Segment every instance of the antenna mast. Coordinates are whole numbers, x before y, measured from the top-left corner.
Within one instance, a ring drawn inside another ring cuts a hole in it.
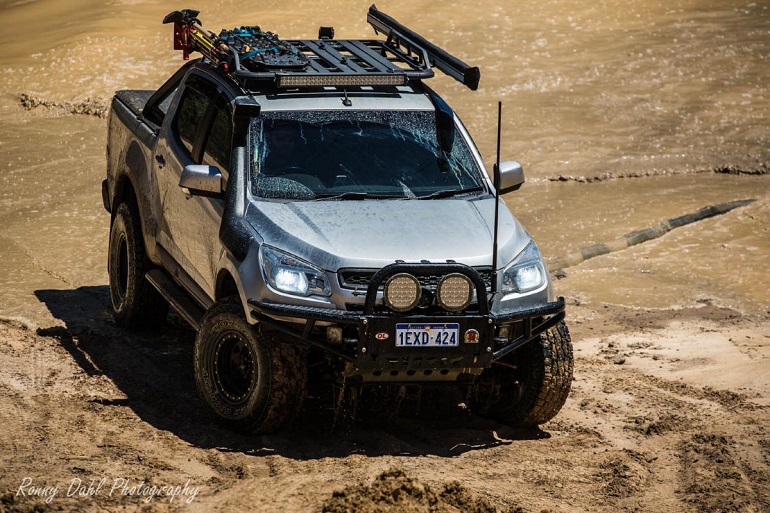
[[[494,174],[493,179],[495,190],[494,217],[493,245],[492,264],[492,274],[491,291],[493,295],[497,292],[497,267],[498,245],[498,232],[499,210],[500,168],[501,127],[502,106],[502,102],[498,101],[497,137],[496,152],[496,161],[494,167]]]

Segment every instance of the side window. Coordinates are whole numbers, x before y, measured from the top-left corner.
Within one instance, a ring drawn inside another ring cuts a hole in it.
[[[143,110],[143,114],[146,120],[158,126],[161,126],[179,86],[177,84],[164,92],[159,89],[148,101]]]
[[[223,189],[229,175],[232,131],[232,122],[231,113],[228,104],[221,95],[217,100],[212,123],[206,143],[203,158],[203,163],[209,165],[215,166],[219,168],[223,177]]]
[[[214,85],[196,76],[190,76],[187,81],[174,123],[173,128],[181,143],[187,151],[189,157],[193,160],[197,160],[193,152],[198,131],[203,121],[209,101],[216,89]]]
[[[163,118],[167,113],[169,108],[178,88],[178,85],[168,92],[165,96],[157,105],[157,109],[162,115],[160,118],[161,122]]]

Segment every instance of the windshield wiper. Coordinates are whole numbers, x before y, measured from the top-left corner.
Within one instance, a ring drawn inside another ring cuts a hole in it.
[[[467,193],[484,191],[484,188],[482,186],[464,189],[440,190],[427,195],[415,197],[419,200],[438,199],[445,198]]]
[[[350,191],[337,194],[317,194],[315,200],[357,200],[372,199],[395,198],[402,198],[402,195],[374,194],[365,192]]]

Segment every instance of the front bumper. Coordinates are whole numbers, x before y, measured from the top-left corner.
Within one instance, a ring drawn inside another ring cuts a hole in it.
[[[460,273],[466,275],[475,284],[478,298],[487,298],[485,285],[476,269],[458,264],[393,264],[382,269],[373,277],[368,289],[363,313],[342,310],[263,302],[252,299],[248,301],[252,316],[258,321],[287,335],[340,358],[346,362],[345,373],[348,378],[369,382],[406,382],[449,381],[470,379],[500,359],[538,337],[542,333],[562,321],[565,316],[564,298],[537,307],[500,313],[492,313],[486,300],[479,301],[476,308],[468,312],[453,313],[434,310],[428,313],[399,314],[376,307],[376,296],[381,284],[396,273]],[[396,325],[400,323],[420,324],[441,323],[459,323],[460,343],[455,347],[396,347]],[[338,344],[331,344],[323,335],[323,330],[317,327],[321,324],[343,327],[348,336]],[[475,332],[477,336],[463,336]]]

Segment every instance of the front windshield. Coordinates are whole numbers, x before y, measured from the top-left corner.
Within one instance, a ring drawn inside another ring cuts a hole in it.
[[[264,113],[253,121],[251,189],[256,197],[301,200],[390,198],[430,198],[475,193],[486,191],[481,171],[461,134],[455,129],[451,130],[451,148],[440,149],[437,140],[436,115],[431,111],[326,111],[304,112],[287,111]]]

